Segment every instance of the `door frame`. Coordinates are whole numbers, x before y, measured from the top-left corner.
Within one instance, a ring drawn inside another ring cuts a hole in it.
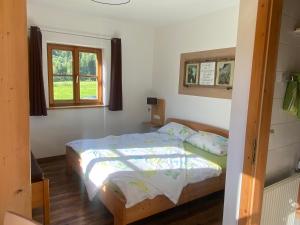
[[[249,98],[245,146],[244,164],[242,178],[242,183],[240,196],[239,225],[259,225],[261,217],[262,203],[265,179],[266,168],[271,120],[273,98],[276,75],[276,70],[278,50],[283,4],[283,0],[258,0],[258,6],[256,28],[252,66],[251,79]]]
[[[1,70],[0,75],[0,125],[1,123],[0,136],[1,145],[0,152],[0,177],[1,181],[0,188],[0,225],[2,225],[7,211],[12,211],[28,218],[31,218],[31,200],[30,165],[29,134],[29,108],[28,55],[27,20],[27,0],[0,0],[0,66]]]

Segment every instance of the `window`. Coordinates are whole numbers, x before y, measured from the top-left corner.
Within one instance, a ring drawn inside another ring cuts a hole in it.
[[[74,46],[53,44],[48,44],[48,70],[49,92],[49,99],[50,107],[75,106],[102,105],[102,53],[101,49],[90,48]]]

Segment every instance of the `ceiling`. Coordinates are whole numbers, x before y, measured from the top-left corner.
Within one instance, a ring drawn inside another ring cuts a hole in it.
[[[161,26],[188,20],[190,20],[199,16],[205,14],[231,7],[239,5],[239,0],[132,0],[128,5],[112,6],[96,3],[90,0],[27,0],[31,4],[42,4],[49,7],[49,6],[58,7],[65,10],[77,11],[109,18],[133,21],[137,21],[149,24],[155,26]]]

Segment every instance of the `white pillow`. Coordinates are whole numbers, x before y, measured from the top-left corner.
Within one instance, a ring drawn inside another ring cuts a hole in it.
[[[212,133],[201,131],[199,131],[199,132],[189,137],[186,141],[187,142],[203,150],[207,151],[216,155],[222,156],[227,155],[228,143],[228,138]]]
[[[196,134],[196,131],[188,127],[181,124],[175,123],[176,122],[171,122],[169,123],[158,130],[159,133],[165,133],[178,138],[184,141],[189,137],[194,134]]]

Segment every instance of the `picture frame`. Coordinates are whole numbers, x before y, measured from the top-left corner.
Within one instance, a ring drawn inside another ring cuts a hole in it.
[[[236,48],[232,48],[212,49],[203,51],[180,53],[180,64],[178,80],[178,94],[182,95],[201,96],[215,98],[228,99],[232,99],[232,93],[233,87],[220,86],[216,85],[217,67],[217,62],[222,61],[226,61],[235,60]],[[204,62],[210,62],[212,61],[216,62],[215,76],[214,85],[201,85],[199,80],[198,85],[186,85],[186,72],[188,63],[199,63],[199,76],[198,80],[202,79],[201,78],[200,73],[200,64]]]
[[[186,66],[185,83],[186,86],[197,85],[199,81],[199,63],[187,63]]]
[[[228,60],[224,61],[219,61],[217,62],[216,86],[227,87],[231,87],[233,86],[234,72],[235,61],[233,60]]]
[[[201,62],[200,65],[199,83],[199,85],[208,86],[214,86],[215,84],[215,78],[216,68],[217,62],[215,61],[207,61],[205,62]]]

